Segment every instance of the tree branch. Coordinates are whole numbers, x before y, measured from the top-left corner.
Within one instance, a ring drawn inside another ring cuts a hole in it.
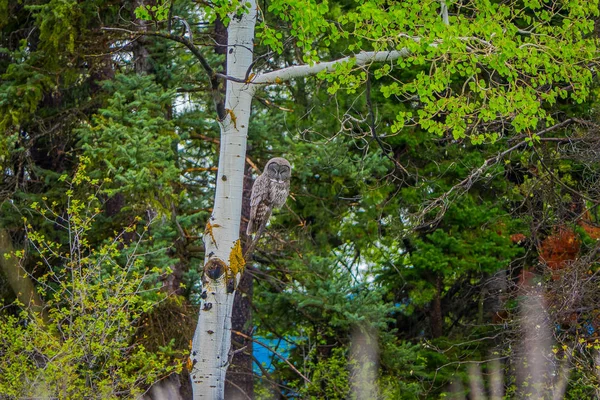
[[[366,88],[366,102],[369,114],[369,127],[372,135],[375,140],[378,144],[384,156],[390,160],[394,164],[395,168],[399,169],[408,176],[408,172],[401,163],[394,158],[389,155],[386,149],[384,144],[376,132],[375,117],[372,103],[371,94],[371,82],[370,75],[367,71]]]
[[[538,157],[540,163],[544,169],[550,176],[557,183],[568,191],[590,202],[595,205],[600,204],[600,201],[593,199],[577,190],[572,188],[566,184],[546,165],[542,156],[537,150],[535,146],[533,146],[533,150]]]
[[[283,361],[295,372],[308,383],[312,381],[305,376],[287,359],[271,348],[263,343],[243,333],[238,331],[232,330],[232,333],[242,337],[255,343],[265,348],[270,351]]]
[[[163,32],[155,31],[140,32],[122,28],[107,27],[103,27],[100,29],[107,31],[114,31],[126,33],[135,36],[151,36],[160,37],[178,42],[186,46],[194,55],[199,60],[201,65],[211,79],[217,76],[222,75],[215,72],[199,49],[191,41],[184,37]]]
[[[448,8],[446,3],[445,0],[440,0],[440,5],[441,9],[440,14],[445,25],[449,25]]]
[[[320,62],[310,65],[301,65],[293,66],[270,72],[258,75],[250,82],[254,84],[271,84],[284,82],[294,78],[315,75],[322,71],[333,71],[338,65],[353,59],[357,60],[355,65],[362,66],[374,62],[380,62],[391,61],[408,56],[410,52],[406,47],[400,50],[384,51],[361,52],[355,55],[328,62]]]
[[[465,178],[460,182],[452,187],[441,196],[437,198],[423,209],[420,213],[419,220],[424,219],[425,215],[441,205],[442,208],[433,220],[426,223],[421,223],[416,229],[434,225],[441,220],[448,205],[447,202],[450,196],[455,192],[459,191],[463,193],[469,190],[479,177],[492,166],[496,164],[507,155],[516,150],[528,144],[528,141],[522,141],[497,154],[496,156],[486,159],[482,165],[473,171]],[[576,121],[573,119],[569,119],[562,122],[537,132],[536,135],[539,136],[551,131],[564,127]],[[524,136],[520,136],[522,139]]]
[[[186,46],[199,61],[202,67],[208,75],[210,82],[213,101],[218,115],[219,120],[223,120],[226,116],[219,88],[221,79],[229,80],[240,83],[247,83],[244,79],[235,78],[215,71],[210,65],[207,60],[193,41],[182,36],[174,35],[166,32],[154,31],[147,31],[141,32],[122,28],[102,27],[101,29],[105,31],[113,31],[127,33],[133,37],[146,36],[152,36],[159,37],[177,42]],[[186,27],[189,31],[189,25],[185,22]]]
[[[249,400],[252,400],[252,398],[245,392],[243,388],[242,388],[231,380],[229,379],[227,379],[227,383],[228,383],[238,390],[239,393]]]

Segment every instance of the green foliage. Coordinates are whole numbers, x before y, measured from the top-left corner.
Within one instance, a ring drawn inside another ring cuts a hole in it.
[[[31,315],[25,310],[12,314],[5,310],[0,316],[0,348],[2,371],[0,379],[0,392],[12,398],[35,397],[56,397],[68,399],[93,398],[113,399],[122,398],[137,398],[151,383],[181,368],[173,360],[174,352],[167,347],[158,352],[149,352],[136,341],[137,324],[142,316],[152,310],[163,296],[154,285],[154,275],[165,272],[157,267],[148,267],[144,261],[145,256],[136,251],[147,240],[149,225],[143,225],[139,219],[116,236],[107,238],[101,246],[93,247],[88,240],[88,236],[100,211],[98,198],[93,194],[83,198],[78,195],[86,186],[98,187],[99,182],[89,177],[86,172],[88,160],[83,158],[66,194],[67,210],[54,209],[58,204],[31,204],[32,210],[57,225],[69,235],[69,241],[65,247],[38,231],[26,220],[27,238],[32,254],[16,253],[13,257],[39,259],[36,269],[47,272],[37,278],[39,292],[45,300],[47,317]]]
[[[128,199],[133,197],[159,209],[168,210],[176,196],[175,183],[178,179],[180,173],[175,163],[174,147],[176,138],[173,123],[166,118],[167,107],[169,107],[173,93],[163,89],[153,81],[153,76],[135,76],[117,75],[114,80],[105,82],[105,88],[110,94],[105,108],[99,109],[97,114],[93,116],[91,124],[87,124],[78,131],[84,153],[92,162],[91,174],[94,178],[107,177],[113,181],[104,185],[103,190],[109,197],[122,192]]]
[[[588,97],[592,76],[589,66],[597,64],[596,40],[593,34],[594,20],[599,14],[597,1],[545,2],[543,7],[536,2],[503,4],[485,1],[471,2],[467,7],[455,2],[448,2],[450,16],[448,26],[440,18],[440,1],[342,2],[271,1],[267,11],[283,23],[288,37],[264,18],[257,33],[263,44],[280,54],[287,39],[295,40],[304,63],[315,63],[330,56],[329,50],[339,43],[350,52],[408,50],[410,55],[380,66],[372,66],[376,80],[386,77],[393,78],[379,88],[386,98],[392,97],[404,102],[409,99],[418,105],[411,110],[397,110],[392,132],[398,132],[403,126],[417,124],[426,131],[442,136],[450,132],[456,140],[469,135],[476,145],[486,140],[496,141],[499,137],[496,132],[473,132],[473,126],[483,126],[499,118],[507,121],[515,132],[528,132],[555,121],[546,108],[568,98],[579,104]],[[353,66],[352,61],[339,66],[332,72],[322,73],[321,78],[333,83],[328,89],[332,94],[339,90],[355,91],[365,80],[365,67]],[[410,80],[399,77],[412,70],[415,74]]]
[[[144,5],[137,7],[134,11],[136,18],[144,20],[148,20],[163,21],[167,19],[168,13],[171,6],[171,1],[167,0],[156,2],[158,3],[154,5]]]
[[[3,28],[6,23],[7,19],[8,21],[8,16],[9,0],[0,0],[0,28]]]
[[[73,54],[75,47],[75,41],[77,34],[77,23],[80,16],[80,7],[75,0],[52,0],[42,5],[31,5],[26,7],[35,15],[37,25],[40,30],[41,49],[46,52],[53,53],[60,49],[64,49]]]
[[[49,76],[38,71],[28,65],[11,64],[2,76],[3,81],[0,85],[0,108],[2,112],[0,119],[0,128],[5,129],[12,126],[19,126],[30,115],[36,111],[45,91],[52,87],[52,82]],[[4,141],[0,150],[5,158],[8,151],[14,144],[15,138],[10,138]],[[25,53],[26,49],[22,48],[21,52]]]
[[[349,397],[349,372],[346,353],[346,349],[341,348],[334,349],[329,357],[321,359],[308,366],[312,373],[310,377],[311,383],[303,387],[299,394],[302,398],[313,399],[325,398],[332,399],[345,399]]]
[[[339,37],[338,29],[335,23],[326,17],[330,10],[328,1],[316,2],[318,1],[303,1],[301,0],[289,1],[276,0],[270,2],[267,11],[276,15],[289,27],[289,33],[295,40],[295,45],[299,48],[302,53],[302,61],[309,63],[313,63],[319,59],[318,53],[314,46],[314,38],[325,34],[324,44],[328,45],[336,41]],[[269,47],[280,55],[283,52],[282,33],[277,29],[270,27],[264,19],[259,25],[257,37],[260,39],[262,44]]]
[[[506,222],[502,222],[501,212],[488,204],[475,204],[470,196],[462,199],[460,203],[450,207],[445,216],[443,224],[432,232],[414,239],[413,244],[416,250],[403,260],[411,268],[408,274],[417,273],[434,274],[452,279],[459,276],[464,276],[472,273],[491,274],[508,266],[509,262],[521,252],[510,240],[506,232]],[[432,298],[430,291],[425,290],[427,286],[417,285],[411,293],[411,299],[417,303],[429,302]]]
[[[489,277],[505,270],[507,282],[517,282],[524,267],[541,268],[536,247],[557,225],[575,226],[585,256],[596,251],[596,240],[570,217],[581,203],[594,214],[593,201],[578,202],[575,190],[597,199],[598,168],[595,159],[576,159],[598,151],[578,145],[598,142],[586,129],[553,131],[555,139],[534,132],[571,117],[595,120],[593,70],[597,69],[597,39],[593,29],[598,13],[598,1],[448,2],[449,26],[442,23],[439,1],[275,1],[259,2],[254,72],[349,57],[349,61],[315,78],[302,78],[258,92],[264,103],[295,111],[291,113],[255,104],[250,126],[250,159],[260,167],[272,156],[286,156],[293,164],[292,198],[272,217],[252,270],[256,280],[253,305],[256,334],[295,342],[288,360],[312,381],[308,385],[286,362],[278,362],[268,377],[303,398],[349,398],[353,363],[349,358],[353,330],[363,326],[376,331],[379,345],[378,398],[446,398],[449,382],[470,381],[463,362],[486,359],[492,351],[512,358],[504,343],[515,343],[512,319],[522,301],[511,285],[501,296],[501,309],[510,315],[499,325],[492,325],[485,300],[494,296],[485,290]],[[0,163],[2,167],[2,226],[21,233],[20,213],[27,215],[29,250],[21,265],[35,281],[48,306],[48,324],[7,304],[0,325],[0,392],[9,396],[105,397],[134,397],[151,382],[173,370],[172,351],[136,335],[157,331],[166,336],[184,324],[173,323],[170,330],[137,330],[141,320],[168,320],[154,304],[162,299],[157,287],[185,279],[192,303],[200,280],[196,267],[203,254],[197,243],[212,207],[218,128],[207,91],[210,81],[191,52],[179,44],[149,36],[131,43],[129,35],[99,30],[100,26],[117,26],[128,19],[152,21],[152,29],[183,35],[205,44],[218,18],[227,25],[230,16],[249,11],[245,1],[160,1],[134,9],[134,5],[102,1],[49,0],[40,2],[0,0]],[[578,336],[555,331],[576,357],[566,398],[591,398],[598,385],[592,361],[596,349],[582,332],[597,310],[590,310],[568,329],[579,330]],[[358,67],[352,53],[406,49],[411,53],[397,60]],[[491,158],[522,140],[528,143],[489,168],[466,189],[454,187]],[[135,76],[133,54],[141,48],[149,52],[152,75]],[[442,337],[432,339],[430,327],[435,300],[442,300]],[[199,49],[215,71],[222,70],[223,57],[210,44]],[[427,204],[451,192],[442,204],[446,214],[419,214]],[[514,372],[506,365],[507,398],[521,395]],[[593,286],[597,264],[579,272]],[[518,246],[509,239],[515,232],[526,237]],[[136,215],[162,216],[152,224]],[[540,274],[534,282],[549,285],[548,275]],[[172,318],[179,318],[185,308],[172,307]],[[189,21],[189,29],[178,19],[167,21],[170,14]],[[569,138],[570,153],[556,140]],[[264,380],[261,392],[277,392]],[[372,88],[368,99],[364,90],[367,79]],[[185,352],[186,338],[179,337],[180,349]],[[83,153],[85,164],[74,162]]]

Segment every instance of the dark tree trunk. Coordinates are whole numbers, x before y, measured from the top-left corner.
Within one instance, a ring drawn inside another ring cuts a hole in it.
[[[225,399],[238,400],[244,400],[248,398],[254,399],[253,361],[252,357],[253,341],[232,333],[232,350],[238,350],[244,348],[244,350],[235,354],[227,373],[227,379],[225,387]],[[246,270],[242,278],[235,296],[232,313],[232,330],[241,332],[248,336],[252,336],[252,323],[251,306],[253,290],[253,279],[251,274]],[[250,166],[246,163],[243,193],[242,212],[242,221],[240,227],[240,237],[244,237],[250,212],[250,197],[253,181]]]
[[[150,61],[150,54],[147,47],[148,43],[148,36],[141,36],[132,42],[132,47],[134,67],[136,74],[147,74],[152,73],[152,67]],[[132,14],[135,18],[135,9],[141,6],[154,4],[154,1],[144,0],[134,0]],[[149,22],[139,19],[135,19],[135,24],[139,26],[141,31],[145,31],[147,30],[146,26]]]
[[[443,318],[441,302],[442,279],[439,275],[436,279],[436,293],[434,298],[432,304],[430,315],[430,320],[432,336],[433,338],[437,338],[443,336]]]

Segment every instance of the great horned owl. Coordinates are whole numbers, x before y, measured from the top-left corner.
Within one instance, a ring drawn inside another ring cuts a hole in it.
[[[251,208],[249,221],[247,227],[247,234],[250,235],[259,230],[262,224],[265,224],[269,218],[273,209],[281,207],[286,201],[289,192],[291,172],[291,164],[284,158],[277,157],[269,160],[263,172],[255,181],[252,190],[250,201]]]

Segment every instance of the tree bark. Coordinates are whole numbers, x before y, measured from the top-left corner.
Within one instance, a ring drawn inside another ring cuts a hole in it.
[[[220,121],[221,130],[220,153],[216,189],[214,211],[207,224],[204,237],[206,255],[204,267],[203,290],[198,322],[192,345],[191,360],[191,376],[194,399],[224,399],[225,374],[230,361],[231,331],[231,320],[234,297],[245,267],[242,252],[242,246],[239,240],[247,133],[253,92],[252,87],[247,84],[228,80],[226,89],[225,118]],[[256,20],[256,2],[251,0],[249,10],[230,15],[231,20],[228,29],[227,74],[242,82],[252,63],[254,31]]]
[[[15,294],[18,300],[25,308],[29,310],[35,315],[40,316],[45,323],[49,320],[44,308],[44,304],[36,291],[33,283],[28,274],[22,268],[17,257],[13,254],[14,250],[12,240],[8,231],[4,229],[0,231],[0,267],[11,288]]]
[[[234,334],[233,338],[235,355],[233,357],[227,376],[225,388],[225,398],[229,400],[254,399],[253,357],[253,342],[249,339],[252,335],[253,328],[251,307],[253,291],[253,276],[246,271],[243,275],[236,291],[232,313],[232,330],[244,333],[248,338]],[[250,165],[246,163],[244,182],[242,206],[242,218],[240,226],[240,236],[244,237],[250,213],[250,198],[253,181]]]
[[[440,338],[443,334],[443,318],[441,302],[442,280],[441,275],[436,278],[436,293],[434,298],[432,304],[430,315],[430,320],[432,335],[433,338]]]
[[[152,69],[150,62],[150,54],[147,48],[148,37],[144,36],[140,36],[138,39],[132,42],[132,46],[134,69],[137,74],[150,74]],[[146,0],[134,0],[133,4],[132,15],[135,16],[135,11],[138,7],[142,7],[152,2]],[[139,26],[141,31],[146,31],[148,22],[141,19],[135,18],[134,23]]]

